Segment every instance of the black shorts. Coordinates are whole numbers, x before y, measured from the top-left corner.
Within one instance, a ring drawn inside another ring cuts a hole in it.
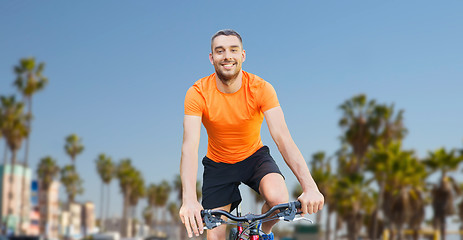
[[[259,185],[262,178],[269,173],[277,173],[283,176],[273,158],[271,157],[269,148],[266,145],[244,160],[234,164],[220,163],[215,162],[205,156],[202,161],[204,168],[202,192],[202,204],[204,209],[213,209],[231,204],[231,211],[238,206],[242,199],[239,190],[238,186],[242,183],[246,184],[258,193],[259,193]]]

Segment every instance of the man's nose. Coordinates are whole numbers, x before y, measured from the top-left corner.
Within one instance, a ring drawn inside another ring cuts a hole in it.
[[[225,50],[224,53],[224,58],[227,59],[231,58],[231,52],[229,50]]]

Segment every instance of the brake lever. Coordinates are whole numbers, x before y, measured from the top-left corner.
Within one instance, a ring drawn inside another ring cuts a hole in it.
[[[221,225],[223,221],[222,219],[215,216],[212,216],[212,214],[210,214],[211,210],[206,210],[203,219],[206,226],[202,228],[206,230],[208,229],[212,229]]]
[[[302,220],[310,222],[312,225],[314,222],[312,220],[301,215],[302,216],[296,217],[292,220],[295,221],[302,221]]]
[[[290,203],[289,207],[281,212],[276,214],[276,215],[280,220],[289,221],[293,221],[294,217],[295,219],[296,214],[299,214],[298,210],[297,212],[296,206],[292,203]]]

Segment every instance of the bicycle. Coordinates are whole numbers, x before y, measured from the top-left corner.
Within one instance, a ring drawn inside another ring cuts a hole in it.
[[[264,222],[275,220],[293,221],[306,220],[313,224],[313,221],[302,216],[296,218],[296,215],[300,215],[302,212],[297,210],[301,208],[301,203],[298,201],[291,202],[277,205],[270,209],[265,213],[259,215],[249,214],[242,216],[238,207],[236,216],[226,211],[220,210],[211,210],[207,209],[201,211],[201,215],[205,224],[204,229],[212,229],[221,225],[224,224],[236,225],[236,228],[231,229],[228,240],[260,240],[262,232],[258,226]],[[220,216],[225,216],[229,220],[223,220]],[[279,212],[274,215],[271,214],[279,210]]]

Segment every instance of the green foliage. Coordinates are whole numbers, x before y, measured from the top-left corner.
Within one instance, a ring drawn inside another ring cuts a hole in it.
[[[84,190],[82,184],[83,186],[83,181],[80,177],[78,173],[76,171],[74,165],[67,165],[62,168],[60,173],[61,177],[60,179],[61,183],[65,186],[67,197],[68,195],[68,202],[74,202],[76,195],[80,195],[83,194]]]
[[[48,190],[50,186],[53,181],[58,175],[60,171],[60,169],[56,162],[52,157],[48,156],[43,158],[42,158],[39,163],[37,169],[37,175],[41,184],[41,188],[46,191]]]
[[[132,166],[131,161],[130,159],[126,158],[127,159],[122,159],[119,163],[116,169],[116,175],[119,181],[120,188],[122,193],[125,195],[125,194],[129,194],[136,182],[139,174],[137,170]]]
[[[73,163],[75,163],[75,159],[77,155],[83,152],[84,148],[84,147],[81,142],[81,140],[78,135],[74,134],[70,134],[70,135],[66,137],[66,142],[64,148],[66,153],[70,156]]]
[[[111,157],[104,155],[106,154],[101,153],[95,161],[95,162],[97,166],[97,171],[100,177],[105,184],[109,184],[114,176],[115,174],[115,166],[113,162],[112,161]]]
[[[137,171],[136,177],[134,182],[133,183],[132,189],[133,189],[130,193],[129,199],[131,207],[132,206],[136,206],[138,203],[139,199],[145,197],[146,193],[145,187],[144,185],[144,181],[143,177],[140,172]]]
[[[20,102],[17,102],[14,95],[10,96],[11,97],[0,96],[1,105],[0,108],[0,130],[7,143],[8,146],[12,152],[17,151],[21,146],[23,139],[29,135],[29,128],[27,122],[30,118],[29,114],[24,113],[24,103]]]
[[[26,58],[21,59],[19,65],[15,66],[14,70],[17,77],[13,85],[20,91],[22,95],[29,99],[31,98],[34,93],[43,89],[48,83],[48,79],[42,75],[45,65],[44,61],[37,65],[34,57]]]

